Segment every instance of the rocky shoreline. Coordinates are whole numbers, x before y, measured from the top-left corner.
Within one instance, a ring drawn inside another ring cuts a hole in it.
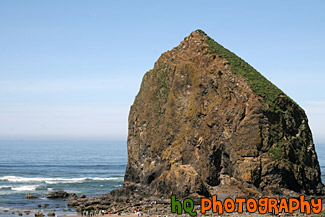
[[[0,211],[0,216],[33,216],[37,217],[48,216],[81,216],[86,213],[97,213],[99,217],[102,213],[108,216],[117,216],[121,215],[128,216],[138,216],[139,213],[144,216],[158,216],[162,217],[167,216],[180,216],[171,212],[171,202],[170,198],[147,197],[136,192],[134,192],[128,196],[124,193],[127,193],[121,189],[119,190],[115,190],[100,197],[86,197],[84,194],[79,196],[74,193],[68,193],[64,191],[55,191],[47,195],[47,199],[56,201],[61,200],[67,201],[67,208],[65,209],[68,213],[60,212],[56,212],[56,210],[49,209],[45,211],[47,207],[46,204],[42,204],[42,207],[38,210],[9,209]],[[226,216],[276,216],[271,214],[259,214],[258,212],[254,213],[245,212],[244,208],[244,212],[240,214],[236,212],[230,213],[225,212],[221,215]],[[227,198],[233,198],[238,196],[229,194],[223,190],[219,190],[217,196],[219,200],[223,201]],[[194,206],[194,211],[196,211],[198,216],[215,216],[216,214],[210,211],[205,214],[200,213],[200,205],[197,200]],[[285,195],[272,195],[276,198],[286,198],[293,197],[297,198],[299,195],[291,191],[292,195],[287,194]],[[297,210],[295,213],[291,214],[282,213],[282,216],[306,216],[298,211]],[[309,200],[312,198],[320,198],[324,200],[325,196],[315,196],[307,195],[305,200]],[[312,214],[312,216],[321,216],[325,214],[325,210],[317,214]],[[252,198],[252,195],[240,195],[244,198]],[[31,194],[26,194],[28,199],[34,196]],[[257,199],[261,197],[261,195],[253,197]],[[188,214],[183,212],[183,215],[191,216]]]
[[[71,207],[75,207],[79,213],[84,209],[88,211],[94,210],[99,212],[104,209],[106,214],[118,214],[125,213],[128,215],[140,212],[142,215],[147,216],[178,216],[180,216],[176,214],[171,212],[171,206],[170,201],[165,200],[155,201],[146,200],[135,202],[137,201],[130,201],[126,202],[124,201],[118,202],[110,200],[109,195],[98,198],[95,197],[79,199],[70,199],[69,203]],[[221,215],[225,216],[279,216],[267,213],[265,214],[254,213],[250,213],[244,208],[244,212],[240,214],[236,212],[230,213],[226,213],[226,212]],[[198,216],[215,216],[218,215],[210,211],[205,214],[200,213],[200,205],[196,204],[194,207],[194,211],[196,211]],[[305,216],[305,214],[298,211],[292,214],[281,213],[282,216]],[[313,212],[312,216],[323,216],[325,213],[325,211],[319,212],[321,213],[315,214]],[[183,215],[190,216],[189,214],[183,212],[182,216]],[[309,200],[312,197],[308,197]],[[322,209],[324,211],[324,205]]]
[[[22,216],[33,216],[37,217],[50,216],[72,216],[77,214],[74,208],[67,206],[68,201],[65,200],[75,198],[78,196],[74,193],[68,193],[64,191],[55,191],[50,193],[44,198],[34,194],[29,193],[25,195],[25,199],[33,201],[32,204],[36,204],[34,206],[30,206],[23,208],[25,206],[20,206],[20,208],[16,207],[0,207],[0,217],[7,216],[13,217]]]
[[[0,215],[1,217],[6,216],[4,217],[29,216],[41,217],[48,216],[73,216],[77,215],[77,212],[70,208],[65,209],[65,211],[61,211],[53,209],[41,209],[43,208],[37,209],[33,209],[15,208],[5,208],[2,210],[0,210]]]
[[[171,203],[170,199],[164,198],[159,198],[151,197],[145,198],[138,194],[128,197],[123,197],[121,194],[121,190],[116,190],[104,195],[100,197],[86,197],[84,194],[79,197],[74,194],[69,194],[73,197],[62,197],[61,199],[68,201],[68,206],[75,209],[79,214],[84,213],[95,213],[116,214],[134,214],[139,212],[143,215],[147,216],[151,215],[158,216],[177,216],[176,214],[171,212]],[[230,195],[225,193],[221,191],[218,195],[218,200],[224,201],[227,198],[234,198],[234,195]],[[273,195],[274,198],[286,198],[293,197],[298,198],[298,194],[291,195],[285,195]],[[199,213],[200,208],[200,204],[197,200],[193,209],[197,211],[198,217],[204,214]],[[244,208],[244,213],[240,215],[253,215],[260,216],[261,214],[257,213],[246,213]],[[310,196],[306,196],[306,200],[309,200],[313,198],[319,198],[324,199],[325,197],[319,197],[308,195]],[[67,194],[60,192],[52,192],[51,195],[67,195]],[[305,215],[298,212],[294,213],[289,216],[299,216]],[[231,216],[236,215],[236,212],[232,213],[225,213],[222,215]],[[213,213],[209,212],[204,215],[216,215]],[[263,214],[265,216],[275,216],[270,214]],[[325,212],[323,211],[317,215],[325,214]],[[250,198],[251,196],[244,197],[242,194],[242,198]],[[282,213],[285,216],[290,214]],[[260,198],[260,196],[255,198]]]

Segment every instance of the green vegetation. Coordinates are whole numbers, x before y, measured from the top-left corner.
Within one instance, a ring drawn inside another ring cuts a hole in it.
[[[270,105],[270,107],[276,109],[275,100],[280,94],[284,94],[283,92],[268,80],[255,69],[242,59],[235,54],[228,50],[208,36],[201,30],[197,30],[201,36],[205,36],[205,42],[209,45],[205,54],[217,54],[218,56],[227,60],[233,73],[240,75],[246,79],[251,89],[260,96],[264,98],[266,103]]]
[[[284,145],[282,141],[281,142],[276,145],[276,146],[269,149],[269,153],[272,153],[273,157],[272,155],[272,160],[276,160],[284,158],[283,157],[283,147]]]
[[[162,64],[164,65],[160,65],[157,69],[155,69],[152,74],[155,81],[156,80],[157,87],[154,93],[154,95],[158,101],[161,97],[166,96],[169,94],[169,87],[167,83],[168,79],[168,67],[166,64]]]
[[[153,96],[151,100],[155,103],[155,110],[154,108],[155,113],[158,113],[160,110],[161,106],[165,103],[164,100],[167,100],[170,90],[170,88],[168,82],[169,78],[167,77],[169,76],[168,71],[168,66],[167,64],[163,64],[158,67],[150,72],[153,82],[156,83],[156,87],[154,91],[152,96]]]

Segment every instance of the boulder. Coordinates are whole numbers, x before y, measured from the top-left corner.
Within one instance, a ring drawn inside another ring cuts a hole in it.
[[[69,199],[68,205],[67,203],[68,207],[75,207],[79,205],[79,204],[78,200],[74,199],[70,200]]]
[[[76,197],[78,196],[74,193],[68,193],[64,191],[60,190],[59,191],[55,191],[50,193],[46,196],[46,198],[51,199],[64,199],[72,197]]]
[[[69,196],[71,198],[77,198],[78,197],[77,194],[73,193],[70,193]]]
[[[128,161],[122,190],[111,193],[117,195],[125,195],[128,189],[146,196],[159,195],[163,198],[169,198],[173,194],[180,197],[195,196],[210,196],[216,187],[232,190],[227,181],[231,179],[237,185],[236,189],[245,194],[249,191],[258,194],[274,189],[283,189],[306,194],[322,194],[323,190],[320,174],[320,168],[306,114],[299,105],[242,59],[223,47],[200,30],[193,32],[175,48],[162,54],[152,69],[144,75],[140,89],[130,110],[128,121]]]
[[[26,196],[25,194],[25,198],[28,199],[35,199],[39,198],[39,197],[30,193],[29,192]]]

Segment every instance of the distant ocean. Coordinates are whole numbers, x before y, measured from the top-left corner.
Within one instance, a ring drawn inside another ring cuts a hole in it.
[[[45,199],[46,195],[50,192],[58,190],[64,190],[68,192],[73,192],[79,195],[84,194],[88,197],[93,196],[98,196],[110,192],[111,190],[121,188],[123,181],[127,160],[127,151],[126,142],[73,142],[9,141],[0,141],[0,212],[9,208],[15,208],[27,210],[38,210],[37,205],[49,204],[45,211],[50,211],[55,209],[57,212],[74,213],[66,208],[66,202],[57,200],[49,200]],[[40,199],[25,199],[25,194],[31,193],[40,197]],[[7,216],[8,214],[1,213],[0,216]]]
[[[321,173],[322,183],[325,184],[325,144],[321,144],[317,145],[316,143],[315,147],[316,145],[316,151],[320,165],[321,169]]]
[[[44,197],[50,192],[58,190],[64,190],[68,192],[73,192],[79,195],[84,194],[87,196],[98,196],[110,192],[111,190],[121,188],[123,181],[127,160],[127,153],[126,142],[60,142],[0,141],[0,211],[10,208],[15,208],[27,210],[42,210],[46,212],[54,210],[62,214],[74,214],[73,210],[69,211],[66,207],[66,202],[58,200],[48,200]],[[325,145],[316,145],[317,154],[321,167],[323,184],[325,182]],[[31,193],[40,197],[40,199],[25,199],[26,193]],[[49,204],[48,208],[37,209],[37,204]],[[0,216],[15,216],[18,214],[12,215],[2,213]]]

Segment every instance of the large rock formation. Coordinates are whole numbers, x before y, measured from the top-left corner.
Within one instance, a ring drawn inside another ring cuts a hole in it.
[[[254,192],[266,192],[272,190],[288,189],[297,192],[308,194],[321,194],[323,186],[321,182],[319,165],[311,133],[305,112],[295,102],[243,60],[211,39],[201,29],[191,33],[179,46],[162,54],[152,69],[144,75],[140,90],[131,108],[129,116],[128,153],[128,160],[125,177],[124,189],[132,188],[145,194],[153,194],[169,197],[173,193],[180,197],[191,196],[206,196],[213,194],[216,187],[237,186],[244,192],[248,189]]]

